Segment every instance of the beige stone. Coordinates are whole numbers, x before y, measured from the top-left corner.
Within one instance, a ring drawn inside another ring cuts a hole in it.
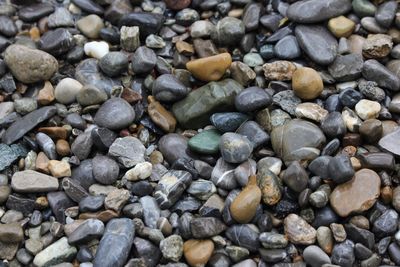
[[[203,58],[192,60],[187,63],[186,68],[191,72],[193,76],[200,80],[205,81],[217,81],[222,78],[226,71],[230,66],[232,62],[231,54],[227,53],[223,53],[214,56]]]

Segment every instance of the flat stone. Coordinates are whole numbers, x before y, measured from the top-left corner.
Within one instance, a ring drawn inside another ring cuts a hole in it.
[[[219,234],[224,231],[225,231],[226,227],[226,226],[220,219],[212,217],[198,217],[200,218],[195,218],[191,220],[190,225],[190,227],[193,237],[197,239],[201,239],[210,238]]]
[[[94,219],[88,219],[78,226],[68,237],[68,243],[72,245],[86,243],[94,239],[98,239],[99,238],[103,235],[104,231],[104,224],[100,220]]]
[[[398,91],[400,88],[400,78],[399,78],[393,73],[383,65],[378,62],[378,61],[374,59],[370,59],[370,60],[365,61],[363,67],[362,74],[364,78],[371,81],[375,81],[378,85],[378,86],[394,91]]]
[[[64,262],[73,260],[78,250],[73,246],[69,246],[67,237],[63,237],[58,240],[37,254],[32,262],[37,266],[52,266]]]
[[[32,22],[36,21],[45,16],[50,14],[54,11],[54,7],[51,4],[47,3],[37,3],[39,4],[34,4],[26,6],[25,6],[19,10],[18,17],[22,20],[26,22]]]
[[[9,146],[5,144],[0,144],[0,171],[1,171],[8,167],[20,157],[25,157],[28,153],[27,149],[23,146],[19,144],[14,144],[10,146]]]
[[[20,242],[24,239],[24,235],[22,227],[17,223],[10,223],[8,224],[0,224],[0,240],[1,242],[10,243],[16,243]]]
[[[48,192],[57,190],[59,186],[58,180],[55,178],[35,171],[29,170],[24,171],[16,172],[13,176],[11,180],[11,186],[16,192],[25,193]]]
[[[316,240],[316,230],[303,219],[297,215],[295,214],[290,214],[285,218],[284,223],[285,234],[288,236],[289,241],[295,244],[308,245],[313,244]]]
[[[221,137],[221,135],[218,130],[212,129],[210,130],[206,130],[199,133],[190,139],[188,143],[189,148],[194,151],[199,153],[210,154],[214,154],[218,152],[219,150],[219,145]]]
[[[400,155],[400,150],[398,145],[400,145],[400,131],[398,130],[386,135],[379,140],[379,146],[385,150],[390,152],[396,155]]]
[[[380,178],[374,171],[367,169],[361,169],[360,171],[356,172],[353,178],[349,181],[340,185],[335,188],[330,196],[330,202],[332,207],[336,213],[343,217],[345,217],[352,213],[358,213],[367,210],[372,207],[376,200],[379,196],[380,192],[380,187],[381,183]]]
[[[58,28],[56,29],[51,31],[47,31],[40,39],[39,44],[40,49],[45,51],[52,55],[57,56],[67,53],[75,44],[75,41],[72,34],[66,29],[62,28]]]
[[[351,81],[356,79],[361,76],[361,72],[363,67],[363,60],[361,55],[355,54],[350,54],[348,55],[338,55],[335,60],[328,68],[329,72],[335,80],[340,81]]]
[[[109,155],[117,158],[119,162],[128,168],[135,166],[137,164],[145,161],[144,158],[145,148],[143,144],[137,138],[129,136],[130,137],[117,138],[110,147],[109,151]]]

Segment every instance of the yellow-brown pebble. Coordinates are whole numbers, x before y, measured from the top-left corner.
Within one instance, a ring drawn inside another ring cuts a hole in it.
[[[210,258],[214,250],[214,243],[210,240],[199,240],[191,239],[187,241],[186,241],[183,246],[183,251],[185,258],[187,262],[190,266],[195,267],[205,266]]]
[[[58,155],[63,156],[68,156],[70,153],[70,147],[69,143],[66,140],[60,139],[56,141],[56,151]]]
[[[355,28],[355,23],[351,20],[347,18],[344,16],[338,16],[340,17],[333,18],[329,20],[328,25],[329,30],[338,38],[343,37],[348,37],[351,35]]]
[[[247,185],[237,197],[235,198],[230,207],[230,211],[233,218],[238,222],[243,224],[251,221],[255,215],[258,206],[261,200],[262,193],[256,182],[256,176],[251,176]]]
[[[46,156],[44,152],[39,152],[37,157],[35,167],[36,165],[36,170],[44,173],[49,174],[50,172],[48,166],[49,160],[47,156]]]
[[[148,99],[149,104],[148,107],[148,113],[152,121],[163,130],[166,132],[174,132],[177,123],[175,118],[172,113],[167,110],[157,101],[151,96],[149,96]]]
[[[229,68],[232,62],[231,54],[227,53],[223,53],[217,55],[198,59],[192,60],[187,63],[186,67],[192,74],[196,78],[203,81],[216,81],[220,79],[224,75],[225,71]]]
[[[71,171],[70,166],[67,161],[50,160],[48,165],[51,175],[57,178],[71,176]]]
[[[50,82],[48,81],[46,81],[43,87],[39,92],[37,98],[38,103],[41,105],[49,105],[55,99],[54,92],[54,88]]]
[[[295,94],[299,97],[304,100],[309,100],[317,98],[321,93],[323,89],[323,83],[321,78],[317,71],[311,68],[304,67],[298,69],[293,73],[292,80],[292,87]]]

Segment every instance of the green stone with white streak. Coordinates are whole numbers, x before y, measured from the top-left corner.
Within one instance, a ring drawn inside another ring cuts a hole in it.
[[[231,79],[226,79],[218,82],[211,82],[191,92],[187,97],[173,105],[172,109],[173,113],[181,127],[188,129],[197,129],[205,126],[210,123],[209,119],[212,114],[217,112],[234,110],[234,101],[235,97],[243,88],[241,84]]]
[[[199,133],[190,139],[188,143],[189,148],[194,151],[199,153],[208,154],[214,154],[218,152],[219,150],[219,144],[221,136],[221,135],[218,130],[214,129],[210,129],[212,130],[206,130]]]

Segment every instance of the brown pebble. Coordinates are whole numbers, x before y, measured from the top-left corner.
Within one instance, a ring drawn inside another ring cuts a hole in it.
[[[47,198],[44,196],[40,196],[42,197],[38,197],[35,202],[37,206],[38,204],[38,206],[43,209],[48,207],[49,205]]]
[[[183,252],[186,260],[189,265],[193,267],[205,266],[210,258],[214,250],[214,243],[210,240],[200,240],[190,239],[185,242],[183,246]]]
[[[42,127],[38,129],[38,131],[46,134],[53,139],[67,139],[68,135],[68,132],[66,128],[62,127]]]
[[[40,32],[39,28],[35,27],[32,27],[29,32],[30,37],[34,42],[35,40],[35,42],[40,40]]]
[[[46,156],[44,152],[39,152],[37,156],[36,163],[36,169],[37,171],[42,172],[48,174],[50,173],[48,166],[49,160],[47,156]]]
[[[101,211],[90,213],[91,212],[82,213],[79,215],[79,219],[84,219],[82,220],[93,218],[99,219],[101,221],[105,223],[114,218],[118,217],[119,215],[120,214],[112,210],[103,210],[105,211]]]
[[[192,56],[194,53],[194,49],[193,45],[188,43],[184,41],[179,41],[175,44],[177,51],[181,54],[182,54],[186,56]]]
[[[43,88],[39,91],[37,98],[37,100],[39,104],[44,106],[49,104],[54,101],[55,97],[54,92],[54,88],[50,82],[48,81],[47,80],[44,84]]]
[[[295,94],[299,97],[304,100],[309,100],[317,98],[321,93],[324,87],[321,77],[318,72],[311,68],[305,67],[297,69],[293,74],[292,79],[292,87]]]
[[[164,2],[166,3],[167,7],[173,10],[179,10],[183,9],[187,7],[191,4],[191,0],[165,0]]]
[[[148,106],[148,113],[153,122],[162,129],[166,132],[174,132],[177,123],[175,118],[172,113],[167,110],[157,101],[155,101],[154,97],[150,96],[148,98],[149,105]]]
[[[349,222],[354,225],[360,228],[368,230],[370,229],[370,225],[369,220],[365,217],[360,215],[356,215],[351,218]]]
[[[281,60],[270,63],[267,63],[262,66],[264,73],[265,78],[268,80],[275,80],[282,81],[291,80],[294,72],[295,72],[297,68],[296,65],[289,61]]]
[[[56,152],[61,156],[68,156],[70,153],[70,147],[69,143],[66,140],[60,139],[56,141]]]
[[[131,104],[134,103],[138,102],[138,101],[142,100],[142,96],[137,92],[136,91],[126,87],[124,87],[122,92],[121,97],[122,98],[127,101],[127,102]]]
[[[231,66],[232,60],[230,53],[223,53],[214,56],[203,58],[192,60],[186,63],[186,67],[192,74],[196,78],[203,81],[217,81],[224,75],[226,70]]]
[[[381,198],[385,204],[388,204],[392,202],[393,195],[393,191],[391,187],[390,186],[386,186],[381,189]]]

